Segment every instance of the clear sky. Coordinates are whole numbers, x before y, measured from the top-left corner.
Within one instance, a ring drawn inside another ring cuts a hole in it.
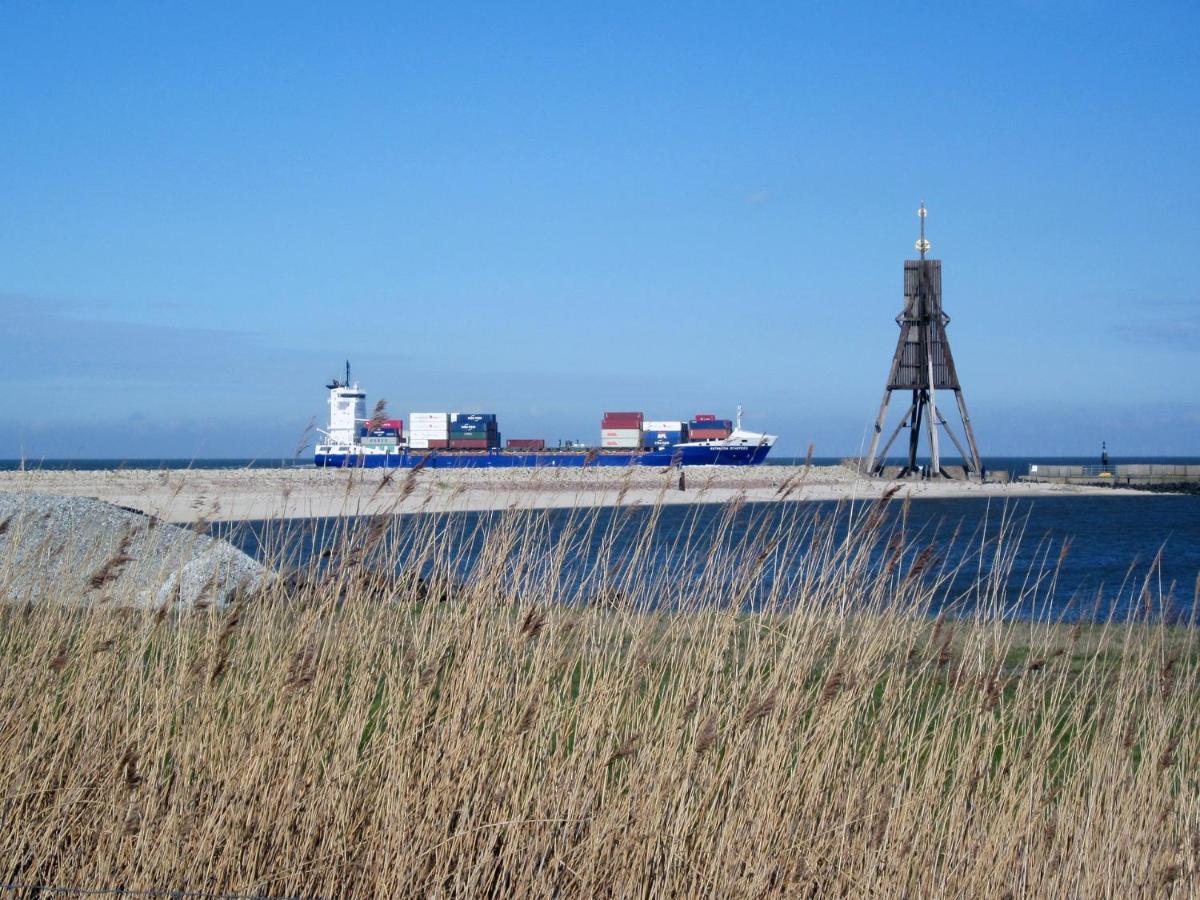
[[[495,410],[507,437],[594,438],[602,409],[640,409],[659,419],[745,406],[748,426],[781,434],[779,452],[857,453],[874,415],[895,343],[904,258],[913,255],[918,202],[927,201],[933,256],[942,259],[950,336],[984,455],[1094,453],[1103,438],[1118,453],[1200,454],[1200,8],[1195,3],[539,4],[68,3],[9,1],[0,6],[0,457],[290,456],[306,423],[325,414],[325,382],[349,356],[371,399],[387,398],[391,410]]]

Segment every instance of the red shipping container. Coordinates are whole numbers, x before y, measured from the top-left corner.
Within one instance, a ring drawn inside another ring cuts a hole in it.
[[[428,445],[429,449],[446,449],[449,445],[449,441],[446,439],[428,439]]]
[[[487,449],[489,444],[489,440],[485,439],[454,439],[449,441],[449,445],[451,449],[467,449],[474,450]]]
[[[387,428],[391,428],[395,430],[399,433],[403,433],[403,421],[394,419],[383,420],[383,427]]]
[[[694,421],[715,421],[717,417],[713,414],[696,414],[694,417]]]
[[[508,439],[506,443],[509,449],[540,450],[545,448],[545,439]]]
[[[723,429],[691,429],[689,432],[689,439],[693,441],[715,439],[723,439],[730,436],[730,431]]]
[[[601,427],[605,429],[641,429],[643,422],[643,412],[605,412]]]

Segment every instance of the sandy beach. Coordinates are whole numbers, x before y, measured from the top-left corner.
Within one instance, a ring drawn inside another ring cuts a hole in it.
[[[31,492],[95,498],[179,523],[374,514],[642,504],[721,503],[741,497],[750,502],[809,501],[875,498],[898,482],[864,479],[846,466],[764,466],[743,468],[699,467],[685,469],[685,490],[679,490],[679,471],[652,469],[425,470],[413,473],[403,470],[234,469],[71,471],[38,470],[0,473],[0,492]],[[1038,484],[983,484],[954,481],[905,481],[896,496],[929,499],[964,497],[1028,498],[1041,496],[1118,495],[1138,492],[1108,488]]]

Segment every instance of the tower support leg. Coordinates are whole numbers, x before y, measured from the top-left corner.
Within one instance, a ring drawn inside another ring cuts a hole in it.
[[[963,469],[965,474],[970,474],[971,468],[971,458],[964,449],[943,415],[939,414],[940,424],[945,427],[947,434],[958,451],[963,462]]]
[[[978,476],[982,475],[981,460],[964,396],[961,389],[956,389],[955,394],[963,425],[966,439],[971,453],[972,472]]]
[[[905,477],[917,469],[917,456],[922,418],[925,412],[926,398],[923,390],[913,390],[913,398],[914,412],[910,422],[909,449],[907,464],[900,474],[900,477]]]
[[[930,474],[935,477],[943,475],[940,459],[938,432],[939,415],[936,404],[936,382],[934,377],[933,354],[928,348],[932,347],[932,335],[928,335],[926,343],[927,350],[926,356],[928,383],[929,413],[927,419],[931,456]]]
[[[902,429],[907,426],[910,418],[914,412],[914,407],[910,406],[898,423],[881,450],[879,451],[878,462],[873,469],[869,470],[871,474],[878,474],[882,472],[884,468],[888,452]]]
[[[870,447],[866,469],[867,474],[875,474],[876,453],[886,415],[891,393],[890,389],[885,388],[876,421]]]

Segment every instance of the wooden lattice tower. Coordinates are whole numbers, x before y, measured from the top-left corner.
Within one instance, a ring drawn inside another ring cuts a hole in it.
[[[964,474],[979,476],[981,471],[980,457],[945,329],[951,318],[942,310],[941,260],[925,259],[930,246],[925,236],[926,207],[922,202],[919,212],[921,231],[916,247],[921,257],[917,260],[906,260],[904,264],[904,309],[896,318],[900,333],[874,430],[867,465],[869,474],[881,474],[890,448],[903,429],[909,428],[907,461],[899,476],[904,477],[918,470],[917,457],[923,425],[928,437],[931,476],[949,477],[941,463],[939,447],[939,427],[944,428],[963,460]],[[937,406],[937,390],[953,390],[969,451],[965,450]],[[911,392],[911,404],[881,450],[879,445],[893,391]]]

